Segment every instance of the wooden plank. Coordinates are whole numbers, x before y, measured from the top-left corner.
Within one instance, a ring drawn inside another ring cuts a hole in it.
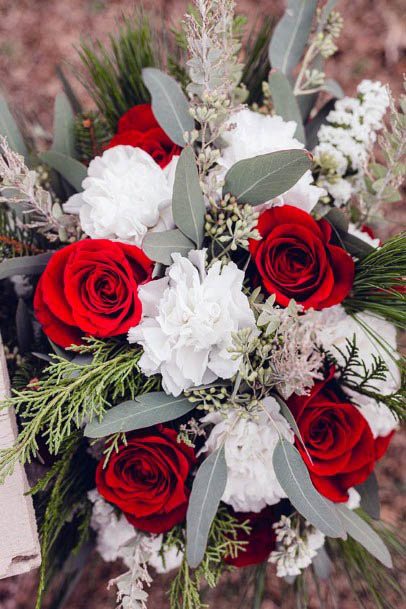
[[[24,494],[29,490],[28,481],[23,467],[19,463],[13,472],[0,487],[0,579],[29,571],[39,566],[41,561],[38,535],[32,499]],[[11,409],[0,411],[0,449],[8,448],[13,444],[17,435],[17,429],[15,416]],[[10,394],[9,381],[3,347],[0,335],[0,401]]]

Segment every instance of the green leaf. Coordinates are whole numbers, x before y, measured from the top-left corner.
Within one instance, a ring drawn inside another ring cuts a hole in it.
[[[192,489],[187,513],[186,554],[188,563],[191,568],[197,568],[204,556],[211,525],[216,514],[227,483],[227,469],[224,445],[217,450],[213,452],[203,463],[196,474]]]
[[[377,179],[383,178],[387,175],[388,171],[388,168],[381,164],[377,163],[370,163],[368,167],[369,170],[374,178]]]
[[[33,329],[31,315],[29,310],[23,298],[19,298],[16,313],[16,333],[20,352],[23,354],[29,351],[33,341]]]
[[[286,403],[280,397],[275,395],[274,396],[280,407],[282,414],[287,421],[302,445],[302,446],[310,460],[312,461],[311,457],[308,452],[301,433],[296,421],[292,413]]]
[[[391,556],[387,548],[378,534],[355,512],[348,509],[345,505],[339,504],[336,505],[337,511],[348,534],[366,549],[378,560],[384,565],[389,568],[393,567]]]
[[[323,218],[327,219],[332,226],[339,231],[347,232],[349,225],[349,220],[342,211],[336,208],[331,208]]]
[[[300,514],[327,536],[345,538],[345,530],[342,524],[333,504],[319,494],[312,484],[307,468],[296,448],[286,440],[281,437],[273,453],[273,465],[278,481],[292,504]]]
[[[40,159],[61,175],[77,192],[81,192],[83,190],[82,185],[83,180],[87,177],[87,168],[79,161],[59,152],[58,152],[52,150],[39,154]]]
[[[282,73],[276,70],[272,70],[269,77],[269,84],[275,112],[286,121],[295,121],[297,126],[294,136],[303,143],[305,142],[305,137],[301,113],[300,110],[297,99],[294,94],[292,87],[287,77]]]
[[[151,260],[167,265],[172,264],[172,253],[179,253],[182,255],[187,255],[189,251],[195,248],[195,244],[178,229],[171,230],[160,232],[151,232],[147,234],[143,241],[143,250]]]
[[[180,86],[175,79],[158,69],[149,67],[142,70],[143,79],[152,97],[152,109],[155,117],[162,128],[175,144],[185,147],[184,132],[194,130],[194,121],[189,112],[189,104],[187,99]]]
[[[306,140],[306,145],[309,150],[313,150],[318,143],[318,133],[321,126],[327,122],[326,118],[330,112],[330,111],[334,110],[336,100],[332,99],[327,102],[320,110],[314,118],[307,124],[305,128]]]
[[[376,520],[380,520],[380,507],[378,483],[375,473],[373,471],[365,482],[356,486],[356,490],[360,493],[361,499],[361,508],[372,518]]]
[[[326,79],[326,80],[322,88],[324,91],[328,92],[334,96],[336,98],[340,99],[344,97],[344,92],[341,86],[336,80],[332,79]]]
[[[14,275],[39,275],[44,271],[53,253],[54,252],[47,252],[47,253],[31,256],[23,256],[5,260],[0,263],[0,280],[8,278]]]
[[[14,118],[11,113],[8,105],[4,97],[0,94],[0,135],[5,136],[11,149],[25,157],[26,160],[29,155],[25,142]]]
[[[177,165],[174,184],[172,204],[173,217],[176,225],[181,232],[195,243],[198,249],[201,248],[204,236],[205,210],[205,206],[203,194],[200,185],[199,178],[194,155],[192,148],[189,146],[182,151]]]
[[[264,203],[289,190],[304,174],[312,166],[308,153],[304,150],[295,150],[275,152],[240,161],[233,165],[227,173],[223,190],[224,194],[229,193],[235,196],[240,203],[248,203],[255,205]]]
[[[175,397],[162,392],[152,392],[137,397],[136,401],[132,400],[124,402],[107,411],[101,422],[93,421],[87,424],[85,431],[85,436],[92,438],[101,438],[119,432],[128,432],[148,427],[176,419],[181,417],[193,410],[194,406],[188,399],[183,396]]]
[[[269,56],[271,67],[281,70],[284,74],[289,75],[299,62],[303,54],[311,29],[314,15],[318,4],[317,0],[288,0],[286,12],[275,28],[271,41],[269,49]]]
[[[375,251],[375,248],[361,239],[341,230],[336,230],[339,237],[340,244],[352,255],[360,259],[364,258],[371,253]]]
[[[61,92],[56,97],[55,102],[54,113],[53,142],[51,150],[65,155],[69,157],[75,157],[74,126],[74,114],[70,103],[65,93]]]

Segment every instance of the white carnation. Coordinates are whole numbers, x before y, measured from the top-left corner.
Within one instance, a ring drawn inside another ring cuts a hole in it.
[[[139,363],[141,369],[147,376],[161,373],[164,391],[176,396],[190,387],[213,382],[217,378],[231,378],[237,372],[239,362],[232,360],[228,351],[232,343],[232,334],[244,328],[255,327],[255,320],[247,299],[242,290],[244,274],[232,261],[223,266],[217,261],[209,270],[205,269],[205,251],[192,251],[186,259],[179,254],[173,254],[173,263],[167,271],[167,277],[142,285],[138,293],[143,305],[143,318],[139,326],[129,329],[128,342],[141,344],[144,351]]]
[[[231,123],[236,126],[223,134],[222,139],[227,143],[218,162],[226,171],[238,161],[273,152],[291,149],[303,149],[304,145],[294,137],[297,125],[294,121],[285,122],[280,116],[263,115],[245,108],[232,116]],[[310,213],[318,201],[325,193],[323,189],[312,185],[313,180],[311,172],[307,171],[292,188],[272,201],[272,203],[293,205]]]
[[[215,423],[205,446],[205,450],[212,452],[221,446],[224,441],[227,469],[227,482],[224,494],[222,498],[224,502],[230,504],[236,511],[249,512],[247,511],[259,512],[267,505],[272,505],[277,503],[286,496],[277,479],[272,464],[273,453],[280,435],[293,443],[293,434],[286,420],[279,412],[280,408],[275,398],[267,397],[263,402],[268,414],[263,412],[254,420],[242,417],[235,411],[230,411],[225,419],[219,414],[207,415],[203,421]]]
[[[307,313],[309,321],[312,316],[315,324],[315,334],[316,342],[326,350],[332,353],[339,363],[344,363],[344,359],[336,347],[340,349],[342,353],[346,352],[347,339],[351,341],[355,334],[356,344],[359,350],[359,357],[369,369],[374,362],[374,357],[381,357],[385,362],[388,368],[385,380],[376,380],[369,382],[379,394],[386,395],[398,390],[400,386],[400,373],[396,360],[396,352],[397,346],[395,326],[382,318],[367,312],[358,313],[355,318],[347,314],[341,304],[321,311],[311,311]],[[397,427],[397,422],[391,411],[384,404],[378,404],[375,400],[346,388],[347,392],[367,420],[373,433],[374,437],[385,436]],[[375,337],[379,337],[379,342]]]
[[[126,242],[140,246],[147,231],[154,228],[164,230],[173,226],[171,215],[171,202],[175,169],[178,157],[174,157],[171,162],[164,170],[143,150],[129,146],[117,146],[108,150],[90,162],[87,176],[83,182],[83,192],[72,196],[64,206],[65,211],[69,213],[79,213],[82,230],[92,238],[104,238]]]

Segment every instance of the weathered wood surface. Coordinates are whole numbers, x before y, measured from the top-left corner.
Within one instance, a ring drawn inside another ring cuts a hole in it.
[[[0,486],[0,578],[21,574],[39,566],[40,562],[40,551],[34,511],[31,497],[25,495],[29,488],[24,468],[18,463],[12,475],[8,476],[4,484]],[[0,410],[0,449],[9,448],[15,440],[17,432],[16,422],[14,413],[9,410]],[[10,390],[9,381],[3,347],[0,335],[0,401],[9,395]]]

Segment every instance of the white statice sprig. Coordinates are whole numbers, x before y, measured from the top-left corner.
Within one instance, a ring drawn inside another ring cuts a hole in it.
[[[65,242],[77,239],[80,234],[75,216],[64,214],[60,204],[52,199],[51,193],[44,189],[40,182],[40,174],[36,171],[28,168],[22,156],[11,149],[5,137],[0,136],[0,202],[17,207],[23,216],[22,228],[35,229],[46,237],[50,242],[58,240]]]
[[[276,565],[277,573],[277,577],[292,577],[300,575],[302,570],[310,566],[319,549],[324,545],[325,537],[326,536],[307,522],[302,523],[300,518],[282,516],[279,522],[272,524],[276,534],[277,549],[271,552],[269,561]]]

